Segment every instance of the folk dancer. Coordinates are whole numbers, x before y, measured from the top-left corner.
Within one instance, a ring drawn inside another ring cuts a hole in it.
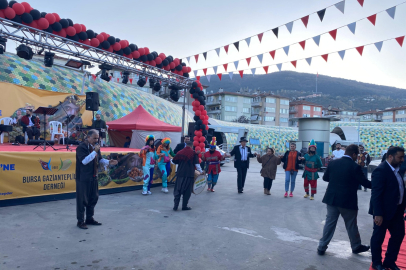
[[[316,154],[316,150],[317,148],[315,143],[313,139],[310,143],[307,154],[305,154],[304,158],[300,158],[305,161],[304,162],[305,167],[304,168],[304,172],[302,177],[304,178],[304,188],[306,193],[303,198],[308,198],[309,196],[309,186],[311,187],[311,191],[310,200],[314,200],[314,196],[317,192],[317,180],[319,177],[317,170],[322,167],[322,163],[320,157]]]
[[[158,158],[158,167],[162,175],[162,188],[161,192],[168,193],[167,184],[167,176],[170,175],[171,171],[171,157],[174,157],[175,155],[170,146],[171,140],[169,137],[165,137],[167,138],[162,139],[162,143],[158,148],[156,151],[156,155],[160,158]]]
[[[153,181],[154,170],[156,157],[154,143],[154,139],[155,139],[153,135],[149,135],[145,138],[146,144],[146,145],[141,149],[140,156],[143,160],[143,165],[144,183],[143,188],[142,195],[150,195],[152,194],[150,190],[151,185]]]
[[[203,162],[207,163],[206,169],[208,176],[207,180],[208,186],[207,192],[208,191],[215,192],[214,187],[217,183],[219,175],[221,171],[220,166],[220,161],[224,160],[225,158],[230,156],[227,154],[223,155],[218,151],[216,151],[216,139],[214,136],[209,146],[209,151],[206,152],[202,157]]]

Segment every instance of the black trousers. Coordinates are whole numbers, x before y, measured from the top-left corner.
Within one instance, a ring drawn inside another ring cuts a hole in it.
[[[264,182],[263,186],[264,184],[264,189],[266,189],[270,190],[272,186],[273,181],[274,180],[266,177],[264,177]]]
[[[240,166],[237,169],[237,181],[238,191],[243,191],[244,188],[247,171],[248,163],[247,161],[242,161]]]
[[[174,191],[174,202],[175,206],[178,206],[180,201],[181,196],[183,195],[182,208],[187,207],[189,199],[190,199],[193,187],[194,181],[194,177],[177,177],[175,184]]]
[[[38,140],[40,136],[40,130],[38,128],[34,127],[27,127],[26,131],[27,133],[27,137],[28,135],[29,140],[32,140],[35,135],[35,139]]]
[[[91,181],[76,181],[76,199],[77,205],[76,209],[77,213],[77,220],[80,222],[84,222],[85,210],[86,208],[86,220],[92,220],[94,213],[94,209],[98,201],[99,196],[98,183],[96,179]]]
[[[403,219],[404,211],[404,207],[398,206],[396,212],[394,216],[391,220],[383,220],[381,227],[374,224],[372,237],[371,238],[371,245],[372,261],[374,265],[382,265],[382,245],[384,241],[386,234],[387,229],[391,236],[389,240],[387,249],[385,257],[385,262],[389,264],[396,262],[398,255],[403,239],[405,235],[405,223]]]

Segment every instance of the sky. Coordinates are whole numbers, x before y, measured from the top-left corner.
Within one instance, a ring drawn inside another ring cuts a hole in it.
[[[118,0],[113,1],[101,0],[72,0],[68,1],[52,0],[28,0],[32,7],[41,11],[58,13],[61,18],[69,18],[99,33],[104,32],[142,47],[147,47],[152,51],[162,52],[175,58],[183,58],[208,51],[207,61],[200,55],[197,65],[193,57],[190,64],[193,70],[208,68],[208,74],[214,74],[212,66],[219,66],[218,72],[224,73],[222,65],[259,54],[265,53],[262,66],[258,59],[253,59],[249,68],[245,60],[240,63],[238,70],[271,65],[268,72],[279,72],[275,64],[288,61],[303,59],[297,62],[297,69],[290,64],[284,64],[282,70],[288,70],[325,75],[375,84],[406,88],[406,44],[402,47],[394,40],[384,42],[381,53],[373,45],[365,47],[362,57],[355,49],[347,50],[343,61],[337,53],[330,55],[327,63],[320,57],[314,57],[310,66],[306,63],[305,58],[355,47],[401,36],[406,35],[406,3],[401,0],[365,0],[363,8],[356,0],[346,0],[344,15],[333,6],[327,9],[323,22],[314,14],[310,15],[307,29],[300,20],[295,21],[291,35],[285,26],[281,26],[334,4],[340,0],[290,0],[286,1],[264,0],[179,0],[175,1],[157,0],[142,1]],[[336,42],[330,35],[322,35],[319,47],[311,40],[307,41],[305,51],[297,44],[291,46],[288,57],[282,50],[278,50],[274,61],[267,52],[311,38],[349,24],[379,12],[375,26],[365,19],[358,22],[355,35],[346,27],[338,30]],[[278,38],[270,31],[264,34],[262,43],[254,36],[249,47],[242,41],[238,52],[232,43],[277,27],[281,25]],[[396,15],[394,20],[385,12],[380,12],[399,4],[396,10]],[[228,55],[222,48],[219,58],[214,49],[231,43]],[[265,73],[261,67],[256,74]],[[203,71],[197,74],[203,76]],[[229,71],[236,70],[230,67]]]

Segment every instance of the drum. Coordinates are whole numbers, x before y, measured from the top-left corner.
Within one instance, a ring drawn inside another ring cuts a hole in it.
[[[198,194],[199,194],[205,189],[207,181],[206,180],[206,173],[205,175],[201,175],[198,171],[195,171],[194,183],[192,192],[197,195]]]

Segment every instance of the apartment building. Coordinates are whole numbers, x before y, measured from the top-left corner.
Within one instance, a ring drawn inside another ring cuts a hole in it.
[[[406,122],[406,106],[402,106],[400,107],[392,108],[388,108],[382,111],[382,122]]]
[[[356,110],[346,110],[339,108],[334,108],[330,106],[328,107],[323,107],[322,113],[323,117],[332,117],[340,119],[340,121],[349,122],[358,122],[360,117],[359,115],[358,117],[358,111]]]
[[[359,118],[360,116],[360,121],[363,122],[382,122],[382,120],[383,112],[379,110],[369,110],[371,111],[367,111],[358,113]]]
[[[289,99],[284,97],[265,93],[263,94],[259,94],[252,97],[251,110],[251,123],[254,124],[266,125],[277,126],[288,126],[289,118]]]
[[[210,118],[226,121],[231,121],[236,120],[239,116],[244,116],[250,119],[251,115],[251,100],[252,96],[250,94],[229,92],[225,92],[220,89],[220,91],[216,93],[212,93],[207,95],[206,108],[207,106],[207,112]]]
[[[293,119],[295,118],[308,117],[322,117],[322,105],[321,105],[304,100],[299,100],[297,101],[291,101],[289,105],[289,126],[293,126],[296,127],[298,123],[298,121]]]

